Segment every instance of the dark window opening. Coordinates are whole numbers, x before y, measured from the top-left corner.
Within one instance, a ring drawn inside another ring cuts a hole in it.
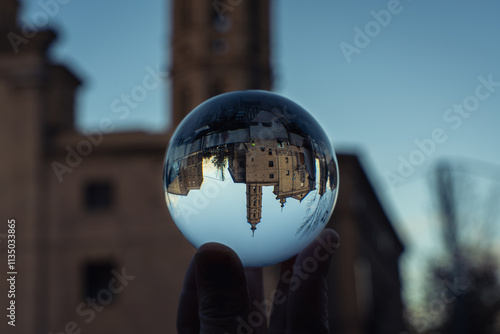
[[[269,167],[274,167],[274,162],[273,161],[269,161]]]
[[[87,210],[92,211],[100,211],[109,209],[114,205],[113,197],[114,193],[112,184],[108,181],[93,181],[87,183],[84,190],[84,196],[85,206]]]
[[[272,155],[272,150],[269,150],[268,153],[268,155]]]
[[[110,283],[114,277],[113,271],[116,270],[114,264],[110,261],[88,261],[83,267],[83,298],[96,298],[99,304],[106,305],[112,302],[116,298],[110,288]],[[111,287],[116,288],[117,283],[116,283]]]
[[[272,179],[274,178],[274,174],[272,172],[270,175],[269,173],[269,178]]]

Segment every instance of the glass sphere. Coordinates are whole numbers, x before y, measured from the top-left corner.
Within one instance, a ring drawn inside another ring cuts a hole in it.
[[[163,181],[167,206],[176,225],[189,242],[197,248],[206,242],[217,242],[227,245],[237,253],[244,266],[255,267],[270,265],[283,261],[297,254],[319,234],[330,218],[338,194],[338,170],[336,157],[328,137],[315,119],[303,108],[289,99],[268,91],[238,91],[215,96],[200,105],[185,117],[172,136],[165,158]]]

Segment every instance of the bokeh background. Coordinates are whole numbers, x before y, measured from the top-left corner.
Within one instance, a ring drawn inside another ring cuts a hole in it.
[[[270,1],[270,58],[273,71],[273,90],[298,102],[319,120],[331,138],[336,151],[359,158],[405,250],[399,261],[407,332],[478,333],[500,333],[498,269],[500,249],[500,212],[500,156],[498,146],[500,142],[500,45],[498,41],[500,3],[493,1],[426,1],[422,0],[382,1],[311,1]],[[173,14],[171,1],[155,0],[140,3],[130,0],[101,2],[93,1],[21,1],[20,24],[30,23],[38,29],[53,28],[60,36],[48,52],[49,61],[66,64],[83,82],[76,96],[74,125],[77,131],[92,131],[100,127],[103,118],[110,119],[114,126],[111,135],[141,131],[159,136],[172,130],[172,62]],[[131,92],[151,71],[161,74],[164,80],[124,114],[122,96]],[[246,7],[238,1],[222,2],[232,8],[228,15],[236,15]],[[47,22],[36,19],[39,12],[53,13]],[[4,50],[3,58],[17,56]],[[457,318],[471,320],[456,325]],[[19,49],[34,43],[20,44]],[[17,215],[8,210],[5,215]]]

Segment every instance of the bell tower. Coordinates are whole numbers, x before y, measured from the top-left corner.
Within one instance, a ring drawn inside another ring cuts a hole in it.
[[[172,106],[173,126],[176,127],[185,116],[196,106],[210,97],[229,91],[253,89],[272,90],[272,72],[270,62],[270,30],[269,15],[270,7],[269,0],[254,0],[250,1],[232,0],[199,1],[195,0],[172,0],[173,19],[172,40],[172,63],[171,67],[172,85]]]
[[[253,236],[257,228],[257,224],[261,221],[262,211],[262,186],[258,184],[247,183],[247,189],[246,193],[247,197],[247,222],[251,225],[252,235]]]

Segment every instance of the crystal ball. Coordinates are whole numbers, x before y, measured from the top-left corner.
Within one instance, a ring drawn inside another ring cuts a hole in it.
[[[289,99],[271,92],[251,90],[221,94],[206,101],[190,112],[180,124],[171,138],[164,162],[163,183],[166,203],[177,227],[192,245],[196,248],[207,242],[218,242],[230,247],[238,254],[244,266],[258,267],[276,264],[297,254],[315,238],[329,221],[338,194],[338,167],[336,157],[330,141],[321,126],[305,109]]]

